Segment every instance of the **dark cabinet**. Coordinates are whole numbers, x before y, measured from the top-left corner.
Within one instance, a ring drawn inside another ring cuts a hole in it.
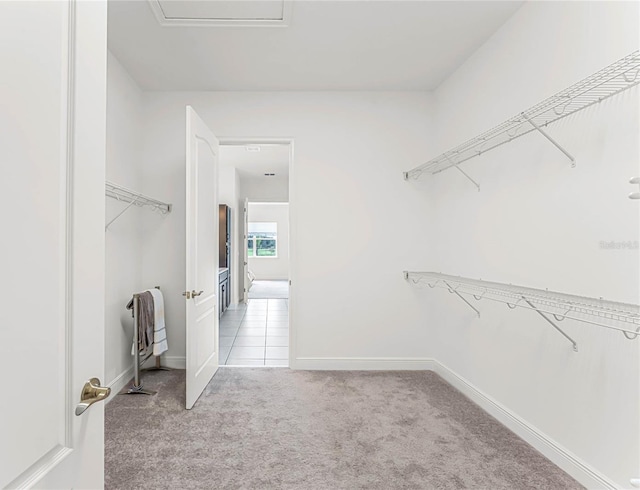
[[[230,303],[230,298],[231,294],[229,286],[230,282],[229,279],[229,268],[221,268],[218,273],[219,279],[218,303],[219,309],[219,316],[221,316],[228,307]]]
[[[231,267],[231,249],[230,245],[231,241],[231,211],[228,205],[220,204],[219,207],[219,268],[227,268]]]
[[[221,316],[230,304],[231,298],[230,274],[231,260],[231,211],[229,206],[224,204],[219,204],[219,288],[218,295],[219,315]]]

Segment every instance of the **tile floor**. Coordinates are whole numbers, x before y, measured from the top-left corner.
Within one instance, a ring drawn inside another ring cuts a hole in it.
[[[226,310],[220,321],[220,365],[259,366],[288,366],[289,333],[288,312],[288,299],[250,299],[248,305],[242,305]]]

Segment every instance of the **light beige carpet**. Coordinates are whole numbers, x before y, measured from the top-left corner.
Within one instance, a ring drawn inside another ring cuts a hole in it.
[[[191,412],[184,410],[184,371],[143,373],[145,387],[160,391],[156,396],[117,396],[106,408],[106,489],[115,489],[492,489],[557,489],[582,488],[578,483],[432,372],[359,372],[295,371],[279,368],[221,368]]]

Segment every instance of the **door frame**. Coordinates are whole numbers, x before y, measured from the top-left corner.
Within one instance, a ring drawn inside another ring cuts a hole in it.
[[[288,145],[289,149],[289,162],[288,166],[289,174],[289,182],[288,186],[289,196],[289,298],[289,369],[297,369],[296,363],[297,355],[297,336],[296,325],[294,320],[295,316],[296,297],[295,286],[297,282],[297,213],[295,187],[295,163],[294,155],[295,139],[292,137],[224,137],[220,136],[219,141],[221,146],[245,145],[252,144],[258,145],[263,144],[277,144]]]

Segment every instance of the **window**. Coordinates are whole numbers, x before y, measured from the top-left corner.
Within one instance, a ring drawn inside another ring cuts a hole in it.
[[[273,222],[248,222],[248,257],[277,257],[277,223]]]

